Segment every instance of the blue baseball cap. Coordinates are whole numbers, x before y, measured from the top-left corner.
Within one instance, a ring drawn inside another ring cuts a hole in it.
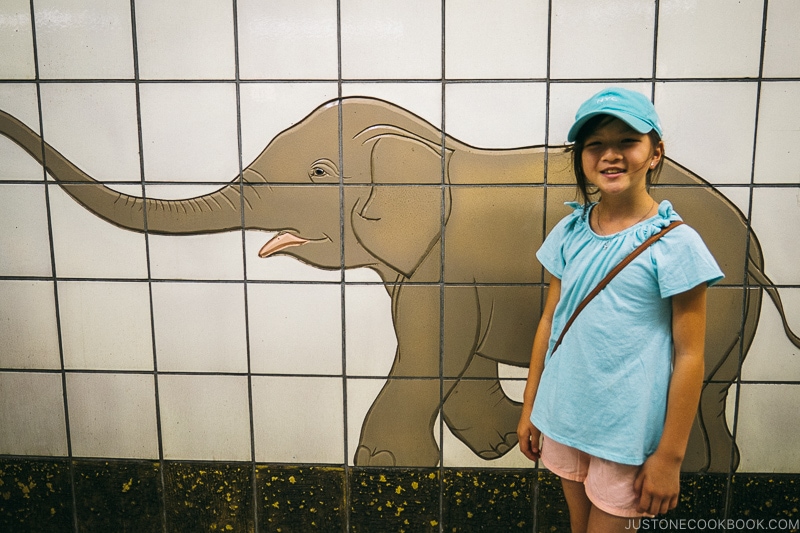
[[[615,117],[623,121],[636,131],[643,134],[655,130],[659,137],[663,137],[660,120],[650,100],[641,93],[621,88],[607,88],[597,93],[581,105],[576,114],[575,121],[568,133],[568,141],[573,143],[579,131],[587,121],[595,116],[603,114]]]

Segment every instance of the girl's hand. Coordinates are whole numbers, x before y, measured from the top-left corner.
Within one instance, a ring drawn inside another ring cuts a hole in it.
[[[518,425],[517,432],[520,450],[528,458],[532,461],[536,461],[540,458],[541,452],[540,439],[541,441],[541,433],[530,421],[529,417],[523,414]]]
[[[634,484],[634,488],[639,496],[639,502],[637,510],[642,513],[653,515],[663,514],[677,506],[680,487],[680,469],[681,461],[664,456],[657,451],[644,462]]]

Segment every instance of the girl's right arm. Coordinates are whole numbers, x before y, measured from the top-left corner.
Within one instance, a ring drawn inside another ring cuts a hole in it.
[[[553,319],[556,306],[560,299],[561,287],[561,280],[555,277],[551,277],[548,291],[542,315],[538,325],[534,339],[528,375],[524,392],[521,417],[518,426],[517,433],[521,452],[532,461],[538,460],[540,455],[540,431],[531,423],[530,418],[536,393],[538,389],[540,378],[544,368],[544,363],[550,340]]]

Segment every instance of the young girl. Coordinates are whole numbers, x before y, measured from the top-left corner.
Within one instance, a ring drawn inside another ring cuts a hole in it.
[[[632,517],[653,516],[675,508],[679,492],[679,474],[700,395],[704,373],[705,306],[706,288],[724,276],[698,234],[686,224],[674,228],[624,268],[580,313],[554,353],[555,342],[575,308],[600,280],[642,242],[679,218],[668,201],[657,202],[649,195],[649,185],[656,179],[664,160],[661,124],[651,102],[640,93],[614,88],[599,92],[580,107],[567,139],[573,142],[573,167],[584,204],[570,203],[574,211],[555,226],[536,255],[551,277],[546,302],[534,342],[518,433],[521,452],[561,477],[573,531],[631,531]]]

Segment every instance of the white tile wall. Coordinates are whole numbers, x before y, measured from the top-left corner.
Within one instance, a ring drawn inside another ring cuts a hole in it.
[[[545,78],[547,74],[547,50],[548,2],[541,0],[503,0],[499,2],[485,2],[478,0],[463,0],[446,4],[445,19],[445,74],[448,79],[470,78],[489,79],[522,78]]]
[[[71,2],[63,2],[56,0],[42,0],[35,3],[36,42],[40,77],[48,79],[132,79],[134,74],[133,50],[131,36],[131,4],[126,0],[78,0]]]
[[[247,371],[247,353],[245,323],[244,290],[242,283],[187,283],[165,282],[152,284],[152,303],[158,366],[159,371],[204,372],[227,372],[242,373]]]
[[[190,460],[247,461],[252,459],[250,432],[247,378],[242,376],[218,375],[161,375],[158,380],[163,451],[165,459]]]
[[[435,79],[441,77],[442,63],[441,53],[442,33],[442,15],[441,2],[437,0],[411,0],[399,3],[395,2],[362,0],[344,0],[340,2],[341,16],[341,76],[346,79]]]
[[[2,360],[4,368],[46,369],[57,370],[61,368],[56,320],[54,289],[53,283],[48,281],[18,280],[2,280],[0,284],[0,291],[3,296],[3,304],[0,308],[0,336],[3,340]],[[6,379],[12,379],[17,374],[9,374]]]
[[[0,242],[0,275],[19,276],[29,275],[50,276],[52,271],[51,260],[49,248],[41,245],[49,240],[44,185],[34,184],[10,184],[3,187],[3,196],[9,203],[0,213],[0,230],[7,237]]]
[[[800,23],[800,14],[797,9],[796,1],[791,0],[770,0],[767,21],[765,44],[763,75],[769,77],[800,77],[800,42],[797,38],[797,28]]]
[[[89,370],[153,370],[152,332],[150,316],[150,302],[147,284],[132,282],[77,281],[59,281],[57,285],[58,291],[58,303],[65,368]]]
[[[57,374],[35,373],[18,373],[0,372],[0,426],[6,429],[0,433],[0,454],[58,456],[67,455],[67,444],[61,376]]]
[[[398,104],[464,142],[487,149],[563,143],[577,105],[600,88],[614,83],[652,96],[664,122],[668,156],[713,184],[747,215],[763,249],[766,273],[779,285],[789,325],[800,332],[800,257],[793,228],[800,227],[800,182],[797,127],[800,90],[800,6],[792,0],[774,0],[766,1],[620,0],[384,1],[246,0],[228,1],[35,0],[0,1],[0,110],[16,116],[87,173],[127,193],[155,198],[186,198],[210,192],[235,178],[278,135],[336,96],[373,96]],[[251,230],[204,236],[147,236],[123,230],[92,215],[55,184],[43,185],[43,168],[7,138],[0,138],[0,338],[0,428],[0,454],[67,456],[67,412],[72,456],[341,464],[352,460],[366,412],[386,381],[396,350],[389,296],[372,270],[322,271],[289,257],[258,258],[257,251],[274,234]],[[796,348],[788,341],[773,303],[765,296],[756,337],[742,369],[737,434],[743,471],[798,472],[800,461],[793,446],[800,376]],[[446,466],[528,467],[517,450],[492,463],[478,458],[438,422],[434,432]],[[519,400],[524,370],[503,368],[504,389]],[[306,437],[311,430],[325,433],[325,447]],[[732,388],[728,408],[731,425],[736,407]]]
[[[337,8],[335,2],[322,2],[311,0],[281,0],[266,2],[255,0],[237,1],[239,61],[241,79],[336,79],[338,75],[337,58],[338,54],[337,37]]]
[[[341,289],[338,284],[315,285],[305,284],[250,284],[248,290],[249,328],[252,371],[259,373],[340,375],[342,371],[342,344]]]
[[[722,0],[660,0],[659,5],[659,19],[657,76],[664,78],[704,78],[757,77],[759,73],[760,49],[764,3],[760,0],[744,0],[733,3]]]
[[[762,85],[759,101],[758,130],[757,134],[754,179],[755,183],[777,183],[790,185],[800,183],[800,130],[797,126],[800,121],[800,108],[797,104],[800,99],[800,86],[795,82],[770,82]]]
[[[622,2],[611,0],[601,0],[588,3],[577,0],[553,0],[550,22],[552,35],[550,47],[550,76],[556,78],[581,79],[597,78],[606,79],[651,77],[653,70],[653,56],[655,17],[654,3],[648,0],[637,0]]]
[[[222,83],[189,84],[185,83],[167,83],[163,84],[146,84],[141,87],[141,113],[144,172],[147,181],[194,182],[228,182],[236,178],[239,168],[237,149],[236,93],[234,84]]]
[[[9,79],[31,79],[35,77],[35,68],[33,52],[32,25],[30,14],[30,3],[25,0],[9,0],[0,4],[0,47],[3,51],[0,61],[0,72],[3,72],[3,77]]]
[[[234,57],[233,9],[231,3],[212,0],[179,0],[168,2],[149,1],[136,2],[136,32],[139,72],[141,79],[231,79],[235,76]]]
[[[343,383],[341,378],[299,377],[260,377],[253,377],[253,417],[256,461],[292,463],[320,463],[341,464],[344,460],[344,418]],[[291,424],[286,421],[286,413],[292,413]]]
[[[158,456],[158,440],[154,388],[154,379],[153,375],[128,374],[69,373],[67,377],[67,395],[69,399],[71,439],[74,455],[81,457],[133,458],[147,459]]]

